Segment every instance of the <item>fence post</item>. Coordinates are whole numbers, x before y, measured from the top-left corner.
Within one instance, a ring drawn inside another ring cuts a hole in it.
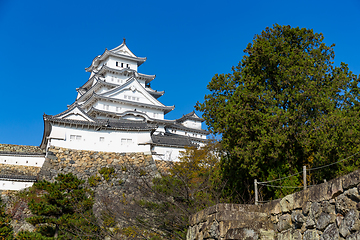
[[[306,174],[306,166],[303,166],[303,181],[304,191],[307,187],[307,183]]]
[[[255,205],[258,205],[258,192],[257,183],[257,179],[254,180],[255,195]]]

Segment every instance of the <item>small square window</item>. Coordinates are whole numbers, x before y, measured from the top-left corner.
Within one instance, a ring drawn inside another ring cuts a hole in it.
[[[105,138],[104,137],[100,137],[99,140],[100,142],[104,142]]]

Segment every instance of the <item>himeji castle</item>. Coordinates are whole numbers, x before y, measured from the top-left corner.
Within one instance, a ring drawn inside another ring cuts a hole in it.
[[[158,100],[165,92],[150,88],[151,82],[155,79],[155,75],[149,75],[138,72],[138,67],[145,62],[146,58],[138,57],[130,51],[124,40],[120,46],[110,50],[105,49],[104,53],[94,58],[90,66],[84,70],[90,73],[90,77],[83,85],[78,87],[76,100],[65,111],[55,115],[44,115],[44,133],[40,147],[45,148],[52,146],[74,149],[110,152],[141,152],[152,154],[154,159],[161,160],[178,160],[180,150],[184,151],[186,146],[202,146],[206,141],[207,131],[202,129],[201,124],[204,121],[193,112],[187,114],[178,119],[172,120],[165,119],[165,115],[174,109],[174,106],[166,106]]]

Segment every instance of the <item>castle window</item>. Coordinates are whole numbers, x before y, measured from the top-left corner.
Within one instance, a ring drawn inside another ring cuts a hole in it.
[[[121,67],[123,67],[123,63],[121,63]]]
[[[121,145],[128,145],[132,144],[132,139],[122,138],[121,141]]]
[[[118,112],[121,108],[122,107],[116,107],[116,111]]]
[[[100,142],[104,142],[105,138],[104,137],[100,137],[99,140]]]
[[[82,137],[81,135],[70,135],[70,140],[75,140],[80,141]]]
[[[127,64],[127,68],[130,68],[129,65],[130,64]]]
[[[116,62],[116,66],[118,66],[118,62]]]

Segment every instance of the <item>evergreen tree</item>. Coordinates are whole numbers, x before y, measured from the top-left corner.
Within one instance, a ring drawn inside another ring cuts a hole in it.
[[[29,204],[29,208],[34,215],[26,220],[37,228],[34,233],[24,232],[18,234],[18,239],[38,239],[40,235],[42,239],[101,239],[101,229],[97,226],[95,217],[92,212],[92,207],[94,202],[91,191],[83,186],[84,181],[78,179],[77,177],[70,173],[65,175],[61,174],[58,175],[55,182],[42,181],[35,183],[32,189],[28,194],[34,194],[39,197],[33,197]]]
[[[222,160],[222,177],[229,180],[229,190],[236,189],[249,201],[253,198],[253,182],[255,178],[264,181],[294,174],[302,170],[302,166],[315,167],[335,162],[359,151],[360,129],[359,120],[359,78],[350,71],[345,63],[341,63],[339,67],[334,66],[334,45],[326,46],[323,35],[304,28],[285,26],[275,25],[271,28],[267,28],[260,34],[255,36],[253,42],[248,44],[242,61],[228,74],[215,74],[207,88],[212,92],[205,96],[205,103],[198,103],[196,109],[204,112],[203,117],[212,132],[222,136],[222,144],[227,154]],[[351,158],[349,161],[313,172],[310,179],[312,184],[328,179],[352,170],[360,165],[356,158]],[[280,189],[269,188],[260,191],[266,199],[280,197],[293,191]],[[302,186],[302,176],[298,175],[281,182],[281,185]]]

